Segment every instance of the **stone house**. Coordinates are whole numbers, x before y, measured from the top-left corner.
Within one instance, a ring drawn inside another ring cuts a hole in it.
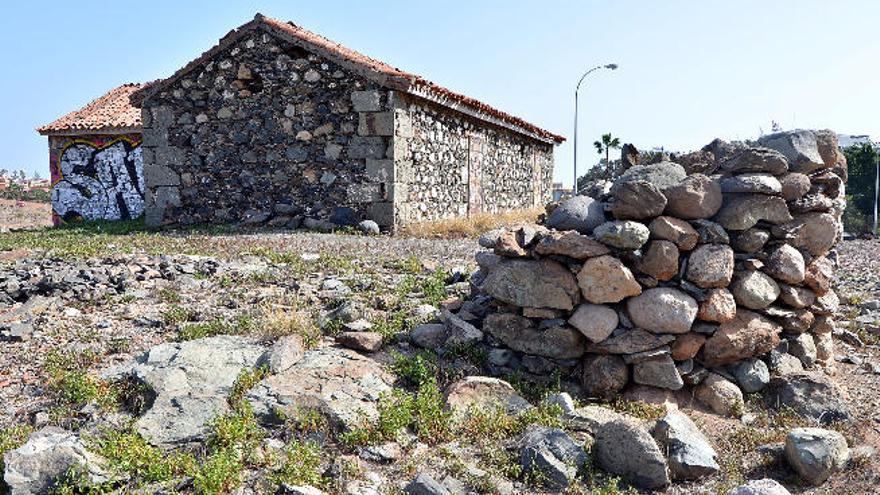
[[[142,109],[147,224],[246,223],[296,227],[305,219],[307,226],[351,223],[367,217],[390,229],[412,222],[531,207],[551,200],[554,147],[565,139],[476,100],[361,54],[290,23],[260,16],[227,34],[218,44],[169,77],[133,94],[132,101]]]
[[[143,84],[123,84],[83,107],[37,129],[40,134],[48,136],[53,219],[56,224],[75,219],[94,220],[126,220],[141,217],[144,210],[144,180],[141,147],[142,138],[140,109],[131,105],[130,98],[135,91],[145,88]]]

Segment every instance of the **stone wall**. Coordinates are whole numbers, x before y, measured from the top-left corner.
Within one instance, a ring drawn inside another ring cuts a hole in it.
[[[141,143],[141,134],[127,134],[73,135],[49,135],[50,172],[52,187],[51,193],[53,214],[53,220],[56,225],[75,219],[94,220],[126,220],[139,218],[144,212],[144,182]]]
[[[552,193],[553,146],[445,109],[420,99],[397,96],[396,117],[406,123],[395,137],[395,162],[403,189],[397,197],[399,222],[403,224],[416,221],[434,220],[484,212],[491,213],[539,206],[549,201]]]
[[[774,375],[787,375],[811,368],[826,369],[833,365],[831,335],[839,302],[832,287],[835,243],[839,240],[847,164],[831,131],[794,131],[768,136],[753,144],[714,142],[699,152],[658,163],[631,166],[606,193],[594,198],[579,196],[548,208],[546,223],[496,231],[483,236],[480,243],[491,250],[476,255],[480,269],[471,281],[479,295],[464,305],[457,315],[447,313],[447,341],[481,341],[490,347],[489,360],[498,375],[523,374],[546,379],[557,374],[578,383],[587,396],[601,397],[645,387],[675,391],[691,385],[697,398],[719,413],[734,414],[742,410],[742,393],[762,390]]]
[[[386,159],[391,137],[391,112],[384,111],[389,94],[364,78],[278,38],[257,32],[240,40],[159,93],[147,98],[143,105],[144,157],[147,168],[148,223],[200,223],[269,222],[275,226],[296,226],[302,217],[328,218],[334,213],[365,217],[371,202],[383,199],[378,180],[368,175],[368,161]]]

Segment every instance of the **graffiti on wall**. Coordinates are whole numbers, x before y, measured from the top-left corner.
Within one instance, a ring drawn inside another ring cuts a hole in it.
[[[55,156],[51,156],[52,192],[52,205],[56,223],[80,219],[87,220],[126,220],[140,217],[144,209],[144,183],[140,136],[107,136],[71,139],[64,142]]]

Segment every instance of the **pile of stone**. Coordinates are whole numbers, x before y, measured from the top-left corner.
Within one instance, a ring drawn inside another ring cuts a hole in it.
[[[516,372],[542,376],[558,373],[578,379],[588,397],[616,394],[631,384],[673,390],[695,385],[695,396],[721,415],[739,412],[743,392],[756,392],[769,385],[771,374],[785,375],[832,366],[832,332],[839,301],[832,288],[834,245],[840,238],[847,164],[833,132],[799,130],[766,136],[753,144],[714,142],[702,151],[651,164],[634,164],[616,180],[608,193],[595,198],[577,196],[549,208],[545,223],[489,232],[479,242],[489,250],[476,255],[480,269],[471,281],[481,295],[465,304],[456,315],[447,314],[447,338],[465,336],[468,341],[484,340],[494,349],[489,353],[491,365],[501,374]]]

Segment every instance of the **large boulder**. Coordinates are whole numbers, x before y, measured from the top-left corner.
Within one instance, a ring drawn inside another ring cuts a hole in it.
[[[779,195],[782,191],[782,185],[779,180],[771,174],[761,173],[749,173],[725,178],[720,181],[721,191],[726,194],[733,193],[755,193],[771,195]]]
[[[815,257],[823,256],[829,252],[836,242],[840,225],[836,218],[831,213],[819,212],[811,212],[798,215],[790,222],[783,225],[783,230],[794,233],[788,242],[795,247],[804,249]]]
[[[641,286],[635,279],[631,271],[616,257],[607,255],[588,259],[584,264],[577,276],[577,283],[585,300],[595,304],[616,303],[626,298],[640,294],[642,290]]]
[[[643,224],[635,221],[627,220],[618,220],[604,223],[594,229],[594,234],[597,240],[609,246],[620,249],[629,250],[633,250],[641,248],[647,241],[650,235],[649,229]]]
[[[667,198],[666,213],[672,216],[685,219],[704,219],[709,218],[716,214],[722,205],[723,198],[721,189],[715,180],[702,174],[694,174],[686,177],[678,184],[663,190]]]
[[[458,415],[465,415],[474,410],[481,409],[485,411],[499,408],[508,414],[515,414],[523,411],[531,407],[527,400],[521,397],[509,383],[497,378],[482,376],[469,376],[453,383],[446,389],[446,405]]]
[[[778,151],[766,148],[753,147],[740,150],[723,159],[720,164],[720,171],[732,174],[751,173],[769,173],[775,175],[781,175],[788,171],[789,167],[787,157]]]
[[[698,305],[695,299],[689,295],[677,289],[664,287],[649,289],[627,301],[627,310],[634,325],[652,332],[679,334],[688,332],[696,317],[698,310]]]
[[[561,264],[551,260],[535,260],[503,259],[491,270],[483,283],[482,289],[487,294],[498,300],[521,307],[549,308],[567,310],[571,310],[579,300],[579,290],[573,274]]]
[[[620,356],[615,355],[589,354],[584,357],[582,368],[582,384],[584,393],[590,397],[607,397],[612,396],[621,390],[628,384],[629,378],[628,366]]]
[[[787,461],[801,477],[816,486],[823,484],[832,474],[845,468],[849,458],[849,450],[847,442],[843,435],[835,431],[816,428],[795,428],[786,436],[784,453]]]
[[[666,198],[657,186],[644,180],[634,180],[636,181],[618,182],[611,188],[612,201],[610,205],[610,211],[614,218],[623,220],[632,219],[637,220],[655,217],[662,213],[667,204]]]
[[[606,471],[622,477],[638,488],[650,490],[659,489],[669,484],[670,480],[665,458],[651,434],[635,420],[626,418],[613,420],[599,426],[595,434],[594,454],[600,467]]]
[[[619,320],[617,311],[610,307],[605,305],[600,305],[584,303],[579,305],[573,315],[569,318],[568,323],[575,327],[588,339],[592,342],[600,342],[606,339],[617,327]]]
[[[780,326],[759,314],[743,309],[739,309],[734,319],[728,322],[722,323],[719,327],[703,346],[703,358],[706,365],[711,367],[729,364],[748,358],[762,355],[774,349],[779,343]]]
[[[660,216],[651,221],[649,225],[650,236],[656,239],[672,241],[680,250],[687,251],[693,249],[697,244],[699,240],[699,233],[686,221],[670,216]]]
[[[727,197],[721,209],[714,217],[715,221],[726,229],[738,231],[752,228],[761,220],[777,225],[784,224],[791,221],[792,217],[785,201],[782,197],[759,194],[743,194]]]
[[[670,280],[678,274],[679,268],[679,250],[673,242],[664,240],[656,240],[650,242],[638,262],[638,270],[643,273],[652,277],[657,280],[662,281]]]
[[[628,169],[615,181],[619,183],[641,180],[649,182],[656,186],[659,190],[664,191],[681,183],[687,175],[685,170],[681,165],[667,161],[643,165],[637,165]]]
[[[789,163],[789,169],[794,172],[809,173],[825,167],[825,164],[820,153],[816,135],[812,130],[791,130],[763,136],[758,140],[758,144],[781,152],[787,159]]]
[[[265,421],[277,421],[280,415],[291,416],[302,410],[313,410],[323,415],[335,428],[348,429],[360,426],[364,418],[375,419],[378,415],[376,406],[381,396],[390,392],[394,379],[379,362],[347,349],[335,347],[323,347],[306,352],[301,361],[282,373],[267,377],[253,387],[245,396],[258,416]]]
[[[109,480],[103,460],[88,451],[76,434],[56,427],[49,426],[31,434],[27,442],[18,448],[4,453],[2,465],[6,464],[2,479],[8,487],[9,495],[38,495],[49,493],[58,477],[65,475],[72,468],[78,468],[88,481],[95,483],[102,483]]]
[[[716,460],[717,454],[699,429],[687,415],[678,411],[673,411],[658,420],[653,429],[652,433],[656,441],[667,454],[669,470],[672,480],[689,480],[701,478],[716,473],[720,468]]]
[[[229,411],[227,398],[239,373],[244,369],[252,369],[263,362],[265,349],[256,340],[245,337],[223,335],[176,343],[165,343],[153,347],[135,360],[113,369],[104,374],[104,378],[112,380],[133,379],[148,386],[156,396],[151,406],[135,423],[139,433],[152,443],[159,445],[170,445],[203,440],[208,433],[210,420]]]
[[[761,309],[765,308],[771,304],[779,297],[780,289],[777,283],[770,276],[758,271],[748,271],[737,274],[729,288],[738,304],[749,309]]]
[[[558,230],[574,230],[584,234],[589,234],[597,226],[605,222],[604,209],[603,204],[587,196],[576,196],[561,202],[553,211],[547,219],[546,223],[547,227]]]
[[[553,326],[543,330],[537,328],[532,320],[518,315],[506,313],[494,313],[486,317],[483,326],[483,330],[502,342],[511,349],[528,354],[546,357],[553,359],[569,359],[581,357],[584,353],[586,340],[581,332],[573,328],[565,326]]]
[[[797,249],[788,244],[783,244],[772,251],[766,262],[765,271],[775,279],[788,284],[799,284],[804,281],[805,273],[805,264],[803,256]]]
[[[587,454],[564,430],[538,425],[531,425],[526,430],[520,440],[520,462],[524,470],[528,473],[534,473],[551,488],[562,489],[568,486],[582,469],[584,469],[589,461]]]
[[[700,287],[705,288],[721,288],[729,285],[733,274],[734,264],[734,254],[732,248],[725,244],[704,244],[695,249],[689,256],[686,273],[686,278]]]
[[[543,236],[535,248],[535,252],[543,256],[559,255],[581,260],[603,255],[610,253],[609,248],[597,241],[589,237],[574,231],[557,232],[553,231]]]
[[[801,415],[815,421],[825,424],[841,421],[848,421],[852,419],[852,415],[840,389],[829,377],[819,373],[800,372],[779,376],[772,379],[765,391],[764,400],[769,407],[780,409],[789,408]]]

